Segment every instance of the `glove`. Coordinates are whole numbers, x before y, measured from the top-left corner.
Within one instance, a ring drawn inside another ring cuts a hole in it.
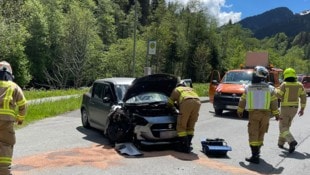
[[[302,111],[301,109],[298,113],[299,116],[302,116],[304,113],[303,109]]]
[[[17,121],[17,125],[22,125],[23,124],[23,120],[17,120],[16,123]]]
[[[237,112],[238,117],[241,118],[243,117],[243,112]]]
[[[283,119],[278,115],[275,115],[275,117],[276,121],[281,120]]]
[[[278,115],[273,116],[275,117],[277,121],[279,120],[280,116]]]

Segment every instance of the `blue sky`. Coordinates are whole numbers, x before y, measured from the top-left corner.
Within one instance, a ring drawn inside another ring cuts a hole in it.
[[[199,0],[207,6],[210,12],[214,17],[218,19],[220,25],[226,23],[230,18],[234,22],[236,22],[247,17],[258,15],[272,9],[279,7],[286,7],[290,9],[294,13],[299,13],[305,10],[310,10],[310,0]],[[166,2],[173,2],[177,1],[181,3],[186,3],[191,0],[166,0]]]

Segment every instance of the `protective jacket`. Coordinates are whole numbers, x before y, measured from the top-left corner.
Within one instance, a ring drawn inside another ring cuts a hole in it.
[[[199,99],[199,96],[194,92],[192,88],[188,87],[181,86],[176,88],[175,89],[172,93],[170,97],[168,102],[170,106],[173,106],[175,101],[176,101],[178,106],[179,105],[186,99],[190,99],[188,98],[193,99],[193,98],[195,99]]]
[[[23,121],[25,117],[26,111],[26,100],[20,87],[15,83],[11,81],[0,81],[0,120],[9,121]],[[15,111],[17,105],[18,111],[18,112]]]
[[[275,89],[274,87],[265,83],[258,83],[260,84],[255,84],[249,85],[245,87],[245,91],[242,95],[238,106],[238,112],[243,112],[245,109],[249,111],[258,110],[267,111],[271,111],[273,115],[279,115],[278,104]]]
[[[300,105],[301,109],[304,109],[306,105],[306,93],[303,86],[300,82],[283,82],[277,90],[277,95],[281,100],[281,106],[295,107],[299,107],[299,97],[300,99]]]
[[[177,132],[179,137],[190,135],[194,135],[194,127],[197,120],[198,119],[199,111],[201,103],[197,94],[193,89],[189,87],[179,86],[174,89],[170,96],[168,103],[169,106],[174,106],[174,102],[177,102],[177,105],[180,111],[180,112],[179,116],[177,120]]]

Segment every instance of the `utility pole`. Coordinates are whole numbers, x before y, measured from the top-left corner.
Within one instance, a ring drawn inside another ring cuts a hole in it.
[[[132,75],[134,78],[135,76],[135,65],[136,49],[136,32],[137,28],[136,30],[137,26],[137,0],[135,0],[134,3],[135,3],[134,6],[134,40],[133,53],[133,57],[132,72],[133,70]]]

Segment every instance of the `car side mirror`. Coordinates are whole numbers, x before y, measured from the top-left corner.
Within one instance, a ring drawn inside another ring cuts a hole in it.
[[[212,82],[210,83],[217,85],[219,84],[217,80],[212,80]]]
[[[103,99],[103,103],[107,103],[111,101],[111,98],[109,97],[104,97]]]
[[[274,83],[272,82],[268,82],[269,85],[274,86]]]

